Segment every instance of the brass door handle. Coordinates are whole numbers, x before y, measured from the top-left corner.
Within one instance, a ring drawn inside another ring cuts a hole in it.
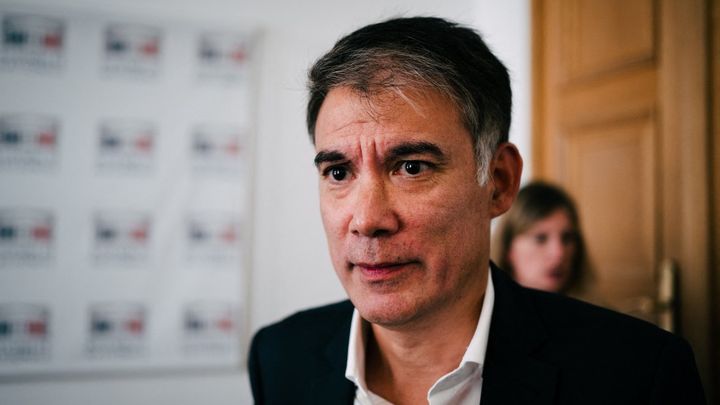
[[[657,324],[662,328],[671,332],[677,332],[678,321],[677,312],[677,307],[679,303],[678,296],[678,267],[676,262],[672,259],[664,259],[659,265],[657,277],[657,289],[656,306]]]

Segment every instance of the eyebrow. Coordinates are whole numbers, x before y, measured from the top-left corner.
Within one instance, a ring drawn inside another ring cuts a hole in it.
[[[346,156],[341,152],[330,150],[332,151],[322,151],[318,152],[314,159],[314,163],[316,167],[319,167],[322,163],[335,162],[343,160],[346,160]]]
[[[433,156],[440,161],[446,161],[446,155],[435,143],[421,141],[419,142],[408,142],[402,143],[393,147],[389,150],[388,157],[389,160],[395,160],[412,155],[424,154],[428,154]],[[341,152],[333,150],[323,151],[318,152],[314,159],[314,165],[318,168],[321,164],[326,163],[347,160],[346,156]]]
[[[442,161],[446,161],[446,155],[436,144],[429,142],[421,141],[419,142],[408,142],[400,144],[391,148],[388,155],[391,160],[393,160],[411,155],[424,154],[429,154]]]

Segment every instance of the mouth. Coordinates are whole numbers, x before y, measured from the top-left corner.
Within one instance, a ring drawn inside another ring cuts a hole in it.
[[[385,262],[369,263],[363,262],[351,263],[351,269],[359,271],[363,279],[369,282],[380,282],[389,280],[399,276],[407,270],[413,265],[418,262],[410,261],[408,262]]]
[[[562,280],[565,276],[565,271],[561,270],[554,270],[548,273],[549,278],[556,280]]]

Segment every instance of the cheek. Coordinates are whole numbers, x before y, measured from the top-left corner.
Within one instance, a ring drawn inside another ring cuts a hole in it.
[[[403,211],[408,225],[427,230],[433,236],[444,239],[455,237],[458,243],[468,240],[472,242],[473,236],[482,234],[484,230],[489,230],[489,221],[487,217],[487,204],[477,185],[473,184],[472,186],[458,187],[443,187],[425,195],[413,195],[398,205]]]
[[[516,244],[517,243],[512,243],[509,249],[508,250],[507,256],[507,260],[509,263],[513,268],[516,272],[522,267],[518,265],[519,259],[518,255],[518,250]]]
[[[413,246],[415,250],[422,255],[430,268],[441,268],[448,269],[465,268],[483,260],[482,253],[488,250],[487,244],[489,229],[489,221],[483,220],[480,209],[470,209],[471,205],[460,199],[452,199],[446,194],[444,198],[440,198],[415,204],[407,204],[405,209],[404,222],[409,232],[400,239]],[[435,275],[440,278],[451,277],[454,272],[439,272]]]
[[[320,208],[320,212],[330,254],[333,261],[342,256],[341,247],[343,246],[342,242],[345,235],[345,231],[347,223],[346,215],[342,211],[341,207],[325,199],[324,200],[321,194]]]
[[[338,235],[343,223],[346,222],[346,207],[343,205],[342,200],[334,197],[330,194],[321,190],[320,195],[320,212],[323,225],[328,237]]]
[[[564,258],[565,262],[569,264],[571,264],[577,253],[577,245],[574,243],[570,243],[566,248]]]
[[[538,263],[538,259],[537,249],[529,241],[523,240],[517,240],[512,243],[508,257],[508,258],[516,273],[528,274],[533,272]]]
[[[336,226],[337,221],[332,214],[334,212],[328,206],[328,205],[321,200],[320,207],[320,211],[323,227],[328,238],[329,239],[331,232]]]

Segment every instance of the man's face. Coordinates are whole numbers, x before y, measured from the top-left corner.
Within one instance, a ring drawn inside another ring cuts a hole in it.
[[[453,103],[435,92],[406,90],[403,95],[388,91],[369,100],[359,97],[348,88],[340,87],[330,91],[319,113],[316,126],[316,162],[320,176],[320,198],[321,212],[334,267],[345,289],[362,316],[371,322],[389,326],[398,326],[444,313],[446,309],[479,299],[484,293],[487,276],[491,186],[480,186],[476,179],[476,166],[471,137],[462,124]]]

